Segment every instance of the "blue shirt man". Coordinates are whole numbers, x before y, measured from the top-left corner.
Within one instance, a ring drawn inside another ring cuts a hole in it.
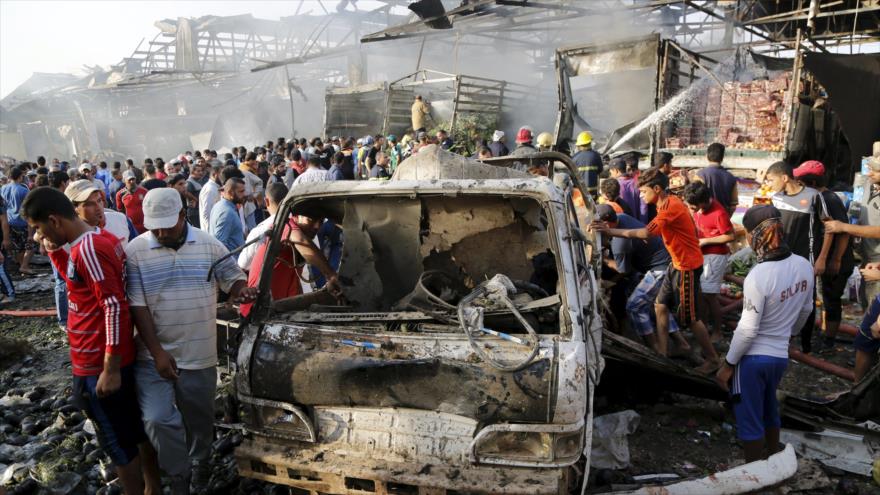
[[[600,154],[590,148],[580,146],[578,151],[572,158],[578,170],[581,179],[586,185],[588,190],[591,194],[595,194],[598,189],[598,175],[603,171],[603,163]]]
[[[110,204],[115,208],[113,209],[118,209],[118,207],[115,203],[116,193],[120,190],[125,188],[125,185],[121,179],[117,178],[113,178],[109,184],[107,189],[108,191],[107,199]]]
[[[112,180],[111,172],[107,169],[106,164],[102,162],[104,167],[99,166],[95,174],[95,178],[103,182],[105,186],[105,191],[107,187],[109,187]]]
[[[227,181],[222,190],[220,199],[211,210],[208,232],[218,240],[230,251],[237,249],[243,245],[245,241],[244,230],[237,206],[243,204],[247,198],[244,191],[244,181],[237,178],[232,178]]]
[[[0,188],[0,196],[6,204],[6,212],[8,221],[10,228],[22,230],[27,230],[28,226],[27,222],[21,217],[20,211],[21,205],[30,190],[21,182],[24,175],[20,169],[14,168],[10,173],[11,182]]]
[[[618,271],[623,274],[630,274],[634,272],[643,273],[659,270],[665,270],[671,261],[670,256],[659,236],[653,236],[647,240],[631,239],[615,237],[611,241],[611,248]],[[617,222],[617,228],[624,229],[638,229],[646,227],[644,223],[626,214],[616,214]]]
[[[334,181],[339,180],[345,180],[345,175],[339,163],[333,163],[328,171],[328,180]]]

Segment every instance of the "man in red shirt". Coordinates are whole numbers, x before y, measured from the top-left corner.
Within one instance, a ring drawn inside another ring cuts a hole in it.
[[[668,178],[655,167],[640,175],[640,195],[646,204],[656,204],[657,216],[643,229],[612,229],[601,223],[594,223],[593,228],[612,236],[634,239],[647,239],[651,236],[660,236],[672,259],[655,303],[658,349],[663,356],[668,354],[669,309],[677,309],[677,321],[682,328],[690,327],[703,350],[707,361],[698,370],[708,374],[719,367],[719,358],[710,341],[707,329],[703,322],[699,305],[700,277],[702,272],[703,258],[696,232],[696,227],[688,209],[680,199],[667,193]]]
[[[731,242],[735,239],[734,230],[727,211],[717,200],[712,197],[709,188],[702,182],[694,182],[685,187],[684,199],[693,214],[703,258],[703,272],[701,276],[700,283],[713,323],[710,339],[715,342],[721,339],[723,321],[718,297],[726,270],[730,251],[727,243]]]
[[[78,217],[71,202],[57,189],[42,187],[29,192],[22,205],[22,213],[49,254],[52,263],[66,282],[69,302],[68,336],[73,374],[73,397],[95,426],[99,443],[113,461],[125,494],[143,494],[145,481],[148,493],[161,493],[157,464],[148,461],[144,463],[142,472],[141,458],[155,458],[144,431],[136,395],[133,366],[135,355],[133,332],[126,295],[124,277],[125,254],[118,239],[109,232],[94,228]]]
[[[304,265],[296,266],[293,251],[297,251],[305,262],[326,278],[328,290],[335,295],[341,294],[336,273],[324,254],[312,241],[318,234],[323,222],[323,218],[314,219],[300,215],[293,215],[289,217],[282,233],[280,250],[274,256],[270,285],[272,300],[279,300],[294,297],[302,294],[301,276]],[[277,182],[268,185],[264,200],[271,215],[250,232],[247,242],[262,238],[257,244],[249,246],[241,251],[238,261],[239,267],[248,272],[247,287],[258,287],[262,273],[263,265],[270,242],[269,236],[275,223],[275,217],[288,193],[288,189],[284,184]],[[241,303],[240,308],[241,315],[247,317],[250,313],[253,303]]]
[[[148,191],[144,188],[138,185],[135,174],[132,171],[128,170],[123,173],[123,180],[125,187],[119,190],[116,195],[115,202],[119,211],[125,214],[130,220],[139,234],[145,232],[143,208],[143,201]]]

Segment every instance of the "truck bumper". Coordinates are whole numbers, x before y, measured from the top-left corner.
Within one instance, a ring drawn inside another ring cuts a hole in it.
[[[287,445],[262,437],[252,437],[244,441],[236,450],[239,475],[298,488],[305,494],[344,494],[348,495],[379,494],[444,494],[448,493],[547,494],[567,493],[567,469],[540,469],[482,466],[431,465],[426,463],[392,462],[371,458],[351,457],[322,450],[320,445],[301,443]]]

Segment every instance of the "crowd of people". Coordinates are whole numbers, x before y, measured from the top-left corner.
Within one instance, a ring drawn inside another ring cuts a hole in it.
[[[767,168],[765,181],[773,192],[770,204],[758,204],[746,210],[741,223],[757,262],[743,281],[742,312],[723,360],[712,345],[723,339],[724,321],[718,298],[728,268],[729,246],[737,236],[731,217],[739,204],[737,178],[723,167],[724,147],[716,142],[707,148],[707,165],[691,175],[672,170],[672,156],[666,152],[654,155],[651,169],[640,172],[630,156],[611,161],[610,179],[600,183],[600,203],[592,228],[608,236],[605,278],[616,282],[611,299],[615,314],[626,314],[630,327],[661,355],[690,354],[690,346],[679,330],[689,327],[700,346],[705,360],[697,371],[716,374],[717,383],[731,391],[740,439],[743,443],[747,461],[765,458],[778,451],[780,421],[775,393],[787,367],[791,337],[796,336],[804,353],[812,352],[816,321],[816,295],[819,291],[824,315],[824,334],[818,343],[820,354],[834,349],[842,318],[842,298],[856,264],[852,237],[861,236],[862,305],[868,308],[855,339],[855,380],[860,381],[877,361],[880,344],[880,271],[878,208],[880,197],[880,157],[868,158],[870,188],[856,224],[851,224],[842,197],[826,188],[828,173],[823,163],[811,159],[795,167],[780,161]],[[676,349],[670,350],[670,337]]]
[[[42,158],[8,168],[0,194],[3,256],[15,256],[21,275],[31,276],[30,259],[40,249],[52,260],[58,324],[69,334],[75,396],[96,427],[101,444],[113,460],[126,493],[160,493],[159,467],[172,477],[172,493],[202,492],[208,484],[217,375],[216,312],[218,297],[238,304],[246,317],[254,301],[268,243],[264,242],[288,193],[301,183],[343,180],[387,180],[402,162],[430,144],[449,150],[456,144],[444,130],[429,136],[421,126],[399,138],[393,135],[352,138],[277,139],[249,149],[241,145],[222,155],[212,150],[188,151],[167,162],[161,158],[76,164]],[[639,156],[630,153],[606,163],[592,147],[592,135],[578,134],[572,159],[582,182],[599,203],[591,228],[606,235],[606,278],[616,282],[611,298],[632,329],[660,355],[690,354],[690,345],[681,330],[690,329],[703,353],[702,373],[714,373],[725,388],[732,382],[740,434],[750,461],[776,451],[779,423],[774,393],[786,367],[790,335],[799,333],[803,352],[810,352],[815,320],[815,279],[819,278],[826,322],[823,349],[831,347],[841,320],[841,296],[855,264],[851,239],[860,235],[868,310],[857,341],[856,375],[864,376],[880,348],[880,240],[880,193],[873,191],[858,226],[850,224],[841,198],[825,188],[826,171],[820,162],[807,161],[795,169],[780,161],[767,171],[767,180],[775,192],[771,204],[749,208],[741,222],[759,263],[744,280],[743,314],[723,359],[712,345],[724,338],[724,320],[718,298],[736,232],[731,217],[738,204],[736,177],[723,167],[725,147],[716,143],[707,147],[707,166],[692,175],[673,169],[671,154],[658,152],[648,170],[639,170]],[[340,294],[337,272],[344,238],[339,227],[323,219],[297,215],[287,219],[281,236],[307,263],[316,286]],[[490,142],[474,142],[474,158],[510,156],[524,159],[512,166],[535,175],[548,175],[548,164],[525,159],[554,145],[551,135],[522,127],[511,150],[502,131],[494,131]],[[272,260],[271,298],[282,299],[311,290],[289,249]],[[5,258],[0,271],[0,288],[8,301],[16,296]],[[880,188],[880,158],[874,158],[870,180]],[[417,99],[412,110],[415,118],[428,104]]]

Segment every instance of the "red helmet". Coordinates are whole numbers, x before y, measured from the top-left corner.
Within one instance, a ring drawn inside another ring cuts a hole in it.
[[[525,126],[520,128],[517,134],[516,139],[516,143],[527,143],[533,141],[533,133],[531,128]]]

